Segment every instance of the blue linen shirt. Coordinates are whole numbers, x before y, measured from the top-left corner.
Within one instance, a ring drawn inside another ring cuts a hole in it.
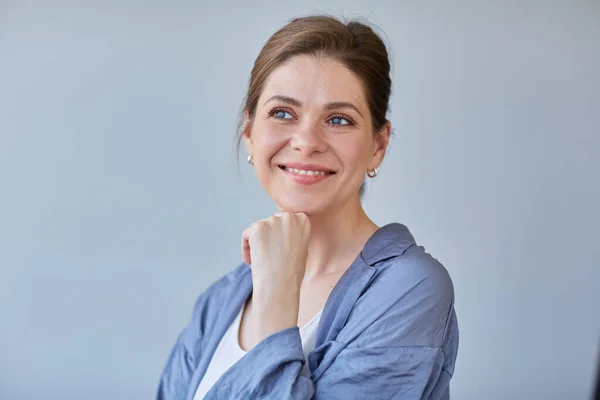
[[[222,375],[207,394],[205,399],[410,399],[449,400],[449,382],[453,374],[458,347],[458,328],[454,305],[453,284],[445,268],[421,247],[416,245],[413,236],[404,225],[393,223],[378,229],[333,289],[325,305],[317,331],[315,348],[308,356],[311,378],[300,375],[305,361],[298,327],[287,328],[265,338]],[[157,400],[192,400],[220,340],[252,292],[251,270],[248,265],[242,264],[208,288],[197,300],[189,323],[179,336],[171,352],[159,382]]]

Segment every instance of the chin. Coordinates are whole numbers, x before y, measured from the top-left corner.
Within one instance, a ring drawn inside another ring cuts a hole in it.
[[[315,201],[317,199],[304,198],[304,199],[296,197],[297,198],[291,198],[287,196],[284,198],[278,199],[276,203],[279,209],[286,212],[295,213],[304,213],[308,215],[308,216],[322,214],[327,208],[327,202],[324,202],[322,199]]]

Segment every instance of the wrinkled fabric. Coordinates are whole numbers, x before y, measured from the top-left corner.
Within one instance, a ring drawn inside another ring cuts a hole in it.
[[[394,223],[382,227],[369,239],[364,248],[333,289],[325,305],[318,328],[315,348],[308,356],[311,378],[300,375],[305,361],[298,327],[287,328],[265,338],[220,377],[204,399],[408,399],[449,400],[449,383],[454,371],[458,347],[458,328],[454,305],[454,294],[452,282],[445,268],[421,247],[416,245],[413,236],[404,225]],[[252,292],[251,270],[248,265],[242,264],[214,284],[198,298],[189,323],[179,336],[170,354],[159,383],[157,400],[192,399],[219,341]]]

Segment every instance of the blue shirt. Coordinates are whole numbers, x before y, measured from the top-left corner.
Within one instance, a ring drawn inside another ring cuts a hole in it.
[[[287,328],[271,335],[260,342],[220,377],[204,399],[247,399],[258,398],[281,399],[449,399],[449,382],[453,374],[458,346],[458,329],[454,306],[454,294],[452,282],[445,268],[421,247],[416,245],[413,236],[404,225],[393,223],[378,229],[333,289],[324,307],[317,332],[315,348],[308,356],[311,378],[300,375],[305,361],[298,327]],[[158,400],[192,399],[220,340],[252,292],[251,270],[248,265],[242,264],[210,287],[197,300],[189,323],[179,336],[161,376],[157,396]]]

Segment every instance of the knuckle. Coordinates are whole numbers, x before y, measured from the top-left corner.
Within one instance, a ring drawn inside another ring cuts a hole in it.
[[[288,212],[283,212],[280,214],[280,218],[284,220],[285,221],[289,220],[290,218],[290,213]]]
[[[257,228],[261,230],[263,230],[269,227],[270,221],[268,220],[262,220],[257,223]]]
[[[263,232],[268,228],[268,224],[263,220],[254,222],[252,231],[257,234],[259,234]]]
[[[304,224],[308,221],[308,218],[306,214],[304,213],[299,213],[295,215],[298,221]]]

